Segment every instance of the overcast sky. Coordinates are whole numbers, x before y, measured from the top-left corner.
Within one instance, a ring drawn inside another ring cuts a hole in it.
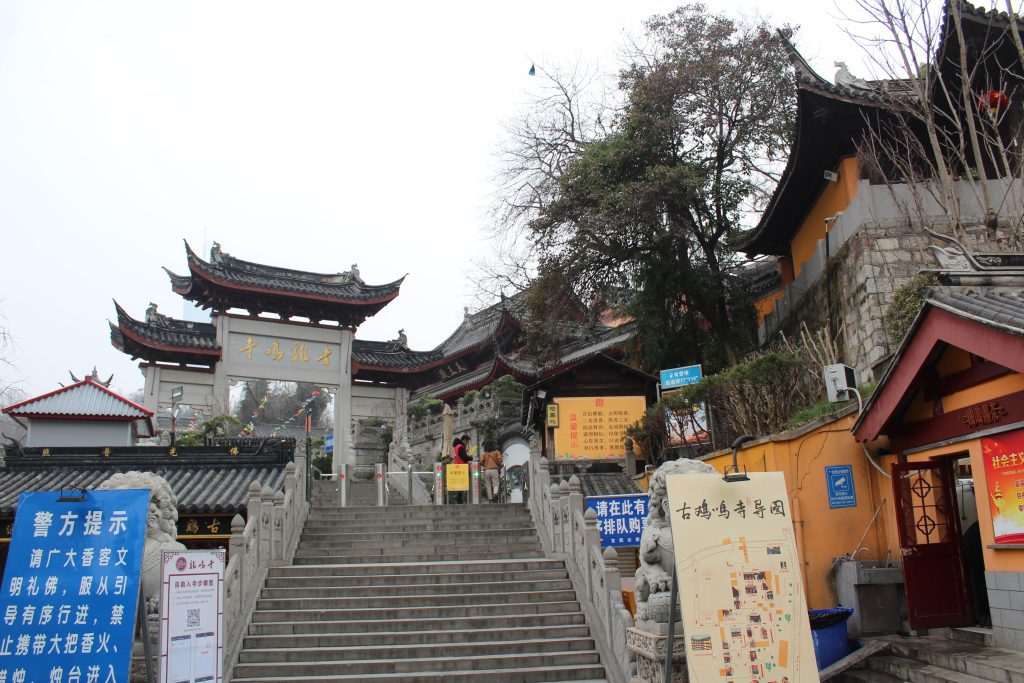
[[[399,298],[358,330],[360,339],[391,339],[404,327],[413,349],[431,349],[453,330],[474,298],[469,276],[490,250],[484,235],[503,123],[527,104],[538,81],[527,76],[532,62],[544,67],[580,61],[614,72],[624,35],[639,32],[643,18],[673,9],[678,3],[657,0],[361,3],[340,2],[130,2],[7,0],[0,2],[0,317],[15,339],[12,370],[0,367],[0,380],[16,379],[29,395],[45,392],[95,367],[125,394],[143,386],[137,364],[110,346],[107,319],[114,319],[113,298],[139,319],[152,300],[162,313],[182,318],[184,308],[160,266],[187,275],[183,239],[205,256],[212,241],[237,258],[302,270],[337,273],[357,262],[364,280],[377,285],[408,275]],[[860,61],[837,26],[836,10],[830,1],[711,1],[718,12],[799,24],[797,45],[825,77],[835,75],[834,60]]]

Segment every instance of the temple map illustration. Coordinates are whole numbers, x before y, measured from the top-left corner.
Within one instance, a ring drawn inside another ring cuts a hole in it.
[[[704,474],[669,476],[668,488],[690,681],[781,683],[818,680],[802,580],[784,480],[780,473],[750,474],[751,481],[725,482],[720,476]]]

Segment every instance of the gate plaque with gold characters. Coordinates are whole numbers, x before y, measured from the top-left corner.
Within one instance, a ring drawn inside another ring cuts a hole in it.
[[[469,491],[469,465],[463,464],[450,464],[446,466],[446,487],[448,491]]]

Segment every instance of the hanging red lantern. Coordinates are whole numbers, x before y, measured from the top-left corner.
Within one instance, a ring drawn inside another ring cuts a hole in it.
[[[978,107],[983,111],[996,112],[1007,107],[1009,103],[1009,98],[1004,92],[996,90],[991,90],[979,97]]]

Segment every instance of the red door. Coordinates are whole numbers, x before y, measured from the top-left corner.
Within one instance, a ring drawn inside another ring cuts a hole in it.
[[[960,551],[961,536],[957,511],[951,459],[924,462],[893,464],[892,475],[910,625],[916,629],[922,629],[966,625],[973,623]]]

